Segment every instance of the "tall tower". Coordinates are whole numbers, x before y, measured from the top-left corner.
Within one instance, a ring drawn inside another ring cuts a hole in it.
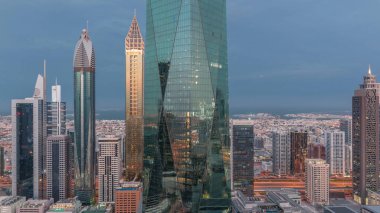
[[[378,191],[379,187],[379,174],[380,176],[379,153],[380,149],[379,144],[379,100],[380,84],[376,82],[376,77],[372,74],[370,68],[367,75],[364,78],[363,84],[361,84],[359,89],[355,90],[352,100],[352,153],[353,167],[352,171],[353,181],[353,192],[354,198],[358,203],[365,204],[368,189],[372,191]]]
[[[95,52],[87,30],[83,28],[80,38],[75,47],[73,64],[74,68],[74,114],[75,136],[74,154],[75,166],[75,193],[83,204],[89,204],[94,195],[94,174],[95,132]]]
[[[99,146],[98,159],[98,175],[99,197],[98,201],[101,202],[107,202],[105,203],[115,202],[115,190],[119,183],[121,170],[120,161],[121,163],[120,154],[120,147],[119,149],[120,142],[120,138],[116,137],[108,136],[109,137],[99,138],[98,141]]]
[[[145,211],[159,211],[169,210],[176,211],[205,212],[217,209],[230,209],[230,152],[229,127],[228,84],[226,14],[226,0],[209,0],[205,1],[195,0],[147,0],[147,25],[144,85],[144,195]]]
[[[285,131],[286,132],[277,131],[279,132],[274,132],[272,133],[273,153],[273,173],[280,176],[283,175],[285,176],[290,174],[290,161],[291,157],[290,148],[291,147],[290,142],[290,133]]]
[[[57,82],[56,83],[52,88],[52,100],[51,102],[47,102],[47,134],[50,135],[62,135],[66,134],[66,103],[61,101],[61,85],[58,85]]]
[[[330,166],[330,174],[333,175],[344,176],[346,171],[345,170],[345,135],[343,131],[327,131],[325,132],[326,154],[326,162],[331,165]]]
[[[125,140],[126,146],[125,156],[126,162],[125,161],[126,169],[126,180],[140,179],[142,174],[143,162],[143,148],[144,150],[143,141],[143,92],[144,70],[144,43],[137,20],[136,16],[134,17],[128,33],[125,39],[126,69],[126,120],[126,136]]]
[[[253,123],[245,122],[234,120],[232,126],[232,169],[231,167],[232,174],[232,178],[233,190],[237,190],[241,191],[244,195],[249,197],[253,197],[253,190],[254,168],[254,164],[253,160],[254,152],[254,134]]]
[[[45,163],[44,157],[46,137],[46,112],[44,102],[44,77],[38,75],[33,97],[24,99],[16,99],[12,100],[12,195],[17,196],[24,196],[28,198],[34,198],[38,199],[45,197],[45,184],[46,178],[44,173]]]
[[[291,146],[291,152],[290,171],[291,175],[300,176],[304,176],[305,172],[305,162],[307,155],[307,147],[308,133],[306,132],[299,132],[295,131],[297,132],[291,132],[290,134]]]

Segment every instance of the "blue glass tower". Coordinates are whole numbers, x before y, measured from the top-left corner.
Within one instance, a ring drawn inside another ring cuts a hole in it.
[[[75,193],[83,204],[89,204],[94,195],[94,168],[95,146],[95,52],[90,38],[86,29],[83,29],[80,38],[75,47],[73,64],[74,68],[74,114],[75,136],[74,154],[75,178]]]
[[[152,211],[219,212],[228,211],[230,199],[229,139],[228,124],[229,120],[228,105],[228,85],[226,15],[226,0],[147,0],[147,28],[144,85],[144,203],[145,211]]]

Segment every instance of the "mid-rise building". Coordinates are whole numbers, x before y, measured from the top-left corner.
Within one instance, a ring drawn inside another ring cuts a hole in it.
[[[290,132],[291,149],[290,154],[291,152],[290,168],[290,174],[296,176],[303,176],[305,173],[305,162],[307,155],[307,154],[308,132],[295,131]]]
[[[245,123],[241,121],[235,120],[232,123],[232,172],[232,178],[233,190],[238,190],[242,192],[249,197],[253,196],[254,165],[253,157],[254,155],[254,133],[253,124]]]
[[[23,203],[21,206],[17,207],[17,213],[46,213],[54,202],[53,198],[49,199],[51,200],[36,200],[30,199]]]
[[[121,162],[119,144],[120,146],[120,138],[111,136],[107,137],[99,138],[98,141],[99,148],[98,155],[98,165],[99,197],[98,201],[107,203],[115,201],[115,188],[118,187],[121,174],[121,168],[120,164]]]
[[[307,158],[317,159],[321,159],[325,160],[326,158],[326,149],[324,145],[319,143],[315,143],[313,142],[308,144],[307,149],[308,155],[307,153]]]
[[[38,75],[34,94],[32,98],[20,99],[16,99],[12,100],[12,184],[12,196],[23,196],[27,198],[36,198],[43,197],[45,193],[43,185],[45,181],[44,170],[44,153],[46,138],[46,115],[44,97],[44,78],[40,75]]]
[[[306,159],[306,164],[305,187],[306,197],[309,202],[314,205],[316,204],[327,205],[329,204],[329,177],[330,179],[329,172],[329,164],[326,163],[325,160],[319,159]]]
[[[17,207],[21,206],[26,200],[25,197],[17,196],[1,196],[0,199],[0,213],[16,213]]]
[[[57,201],[57,202],[50,206],[49,210],[45,213],[54,213],[58,212],[63,213],[79,213],[81,209],[81,202],[75,197],[73,198],[65,199]]]
[[[290,153],[291,145],[290,136],[289,132],[274,132],[272,133],[273,153],[273,174],[281,176],[285,176],[290,174],[290,170],[291,152]]]
[[[115,205],[115,213],[142,213],[143,191],[143,190],[141,182],[126,182],[121,185],[121,186],[116,188]]]
[[[95,179],[95,98],[95,51],[87,29],[83,29],[80,37],[75,47],[73,64],[74,70],[74,119],[75,133],[74,146],[75,189],[75,193],[80,201],[85,204],[90,204],[91,199],[94,199]]]
[[[144,150],[143,141],[143,111],[144,107],[143,105],[144,101],[143,96],[144,72],[144,41],[135,15],[125,40],[126,70],[126,119],[125,117],[126,125],[126,136],[125,140],[126,144],[125,157],[126,172],[127,180],[140,179],[142,174],[143,164],[143,148]]]
[[[51,102],[47,102],[47,135],[65,135],[66,133],[66,103],[61,101],[61,86],[56,83],[56,85],[52,86],[52,100]]]
[[[326,154],[326,161],[330,166],[330,175],[334,175],[343,176],[346,174],[345,163],[346,165],[345,156],[345,133],[342,131],[327,131],[325,132]]]
[[[48,136],[47,141],[46,171],[47,175],[47,198],[54,198],[55,201],[61,200],[67,198],[70,190],[70,177],[68,153],[69,147],[71,143],[71,138],[66,135],[51,135],[53,136]]]
[[[353,192],[354,200],[361,204],[366,204],[367,190],[378,191],[379,187],[380,165],[380,158],[379,151],[380,153],[379,112],[379,100],[380,84],[376,82],[376,77],[372,74],[369,68],[368,74],[364,77],[363,82],[357,90],[355,90],[352,100],[352,163],[353,167],[352,171],[353,183]]]

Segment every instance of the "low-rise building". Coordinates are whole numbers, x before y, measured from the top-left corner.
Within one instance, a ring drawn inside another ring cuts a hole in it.
[[[17,213],[45,213],[54,202],[54,199],[52,198],[49,200],[36,200],[30,199],[23,203],[21,206],[17,207]]]
[[[54,213],[58,212],[63,213],[79,213],[81,209],[81,202],[75,197],[76,198],[72,198],[60,200],[52,205],[50,207],[47,213]]]
[[[26,200],[26,198],[25,197],[17,196],[1,196],[0,199],[0,213],[16,213],[17,207],[21,206]]]

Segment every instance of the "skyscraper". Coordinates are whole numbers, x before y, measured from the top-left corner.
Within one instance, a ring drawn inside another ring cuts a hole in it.
[[[4,176],[4,171],[5,167],[4,169],[5,164],[4,153],[4,147],[1,146],[0,149],[0,176]]]
[[[300,176],[298,175],[303,176],[305,173],[305,162],[307,155],[307,149],[308,133],[306,132],[300,132],[296,131],[290,133],[291,147],[291,152],[290,171],[291,175]]]
[[[344,132],[345,134],[345,142],[346,144],[350,144],[351,146],[352,142],[352,119],[343,119],[341,120],[340,121],[340,130]]]
[[[46,137],[46,112],[44,102],[45,91],[44,88],[44,77],[38,75],[33,97],[24,99],[16,99],[12,100],[12,184],[12,195],[17,196],[24,196],[28,198],[41,198],[45,195],[44,186],[45,179],[44,168],[44,156]]]
[[[98,155],[98,169],[99,193],[99,197],[98,202],[115,202],[115,189],[119,184],[121,168],[120,164],[121,160],[120,155],[120,150],[119,146],[120,142],[120,138],[110,136],[108,137],[103,137],[98,139],[99,150]]]
[[[47,198],[54,198],[54,201],[56,201],[67,198],[70,190],[69,180],[70,181],[69,171],[69,167],[68,150],[71,143],[71,137],[64,135],[55,135],[47,137],[47,152],[46,161],[47,169],[46,167],[47,175]]]
[[[328,205],[329,203],[329,164],[326,163],[325,160],[319,159],[306,159],[306,166],[305,187],[305,191],[307,200],[312,204],[317,204]]]
[[[66,134],[66,103],[61,101],[61,86],[56,83],[56,85],[52,86],[52,100],[51,102],[47,102],[47,135],[62,135]]]
[[[226,0],[209,0],[205,1],[195,0],[147,0],[147,30],[145,52],[144,101],[144,192],[145,211],[163,211],[167,209],[174,211],[187,211],[198,212],[228,209],[230,205],[230,160],[228,89],[226,14]]]
[[[285,176],[290,174],[290,161],[291,157],[290,148],[291,148],[290,141],[290,136],[289,132],[274,132],[272,133],[273,161],[273,173],[280,176],[283,175]]]
[[[352,100],[352,152],[353,168],[352,172],[353,180],[353,193],[355,201],[365,205],[368,189],[372,191],[378,191],[379,187],[379,174],[380,176],[379,153],[380,149],[379,144],[379,100],[380,84],[376,82],[376,77],[372,74],[369,68],[368,73],[364,78],[363,82],[360,86],[360,88],[355,90]]]
[[[253,197],[254,161],[253,162],[254,151],[254,136],[253,123],[250,124],[237,121],[233,121],[232,128],[232,169],[232,178],[233,190],[238,190],[242,192],[249,197]]]
[[[74,148],[75,170],[75,193],[83,204],[89,204],[94,197],[94,179],[95,131],[95,52],[87,30],[83,28],[80,38],[75,46],[73,63],[74,69],[74,107],[75,143]]]
[[[127,180],[132,180],[136,178],[140,179],[142,174],[143,162],[143,151],[144,147],[143,142],[143,92],[144,70],[144,43],[137,20],[136,16],[134,16],[133,20],[128,33],[125,39],[126,69],[126,139],[125,137],[126,147],[125,155],[126,174]]]
[[[326,154],[326,161],[330,166],[330,174],[333,175],[344,176],[345,174],[345,137],[344,132],[340,131],[327,131],[325,132]]]

